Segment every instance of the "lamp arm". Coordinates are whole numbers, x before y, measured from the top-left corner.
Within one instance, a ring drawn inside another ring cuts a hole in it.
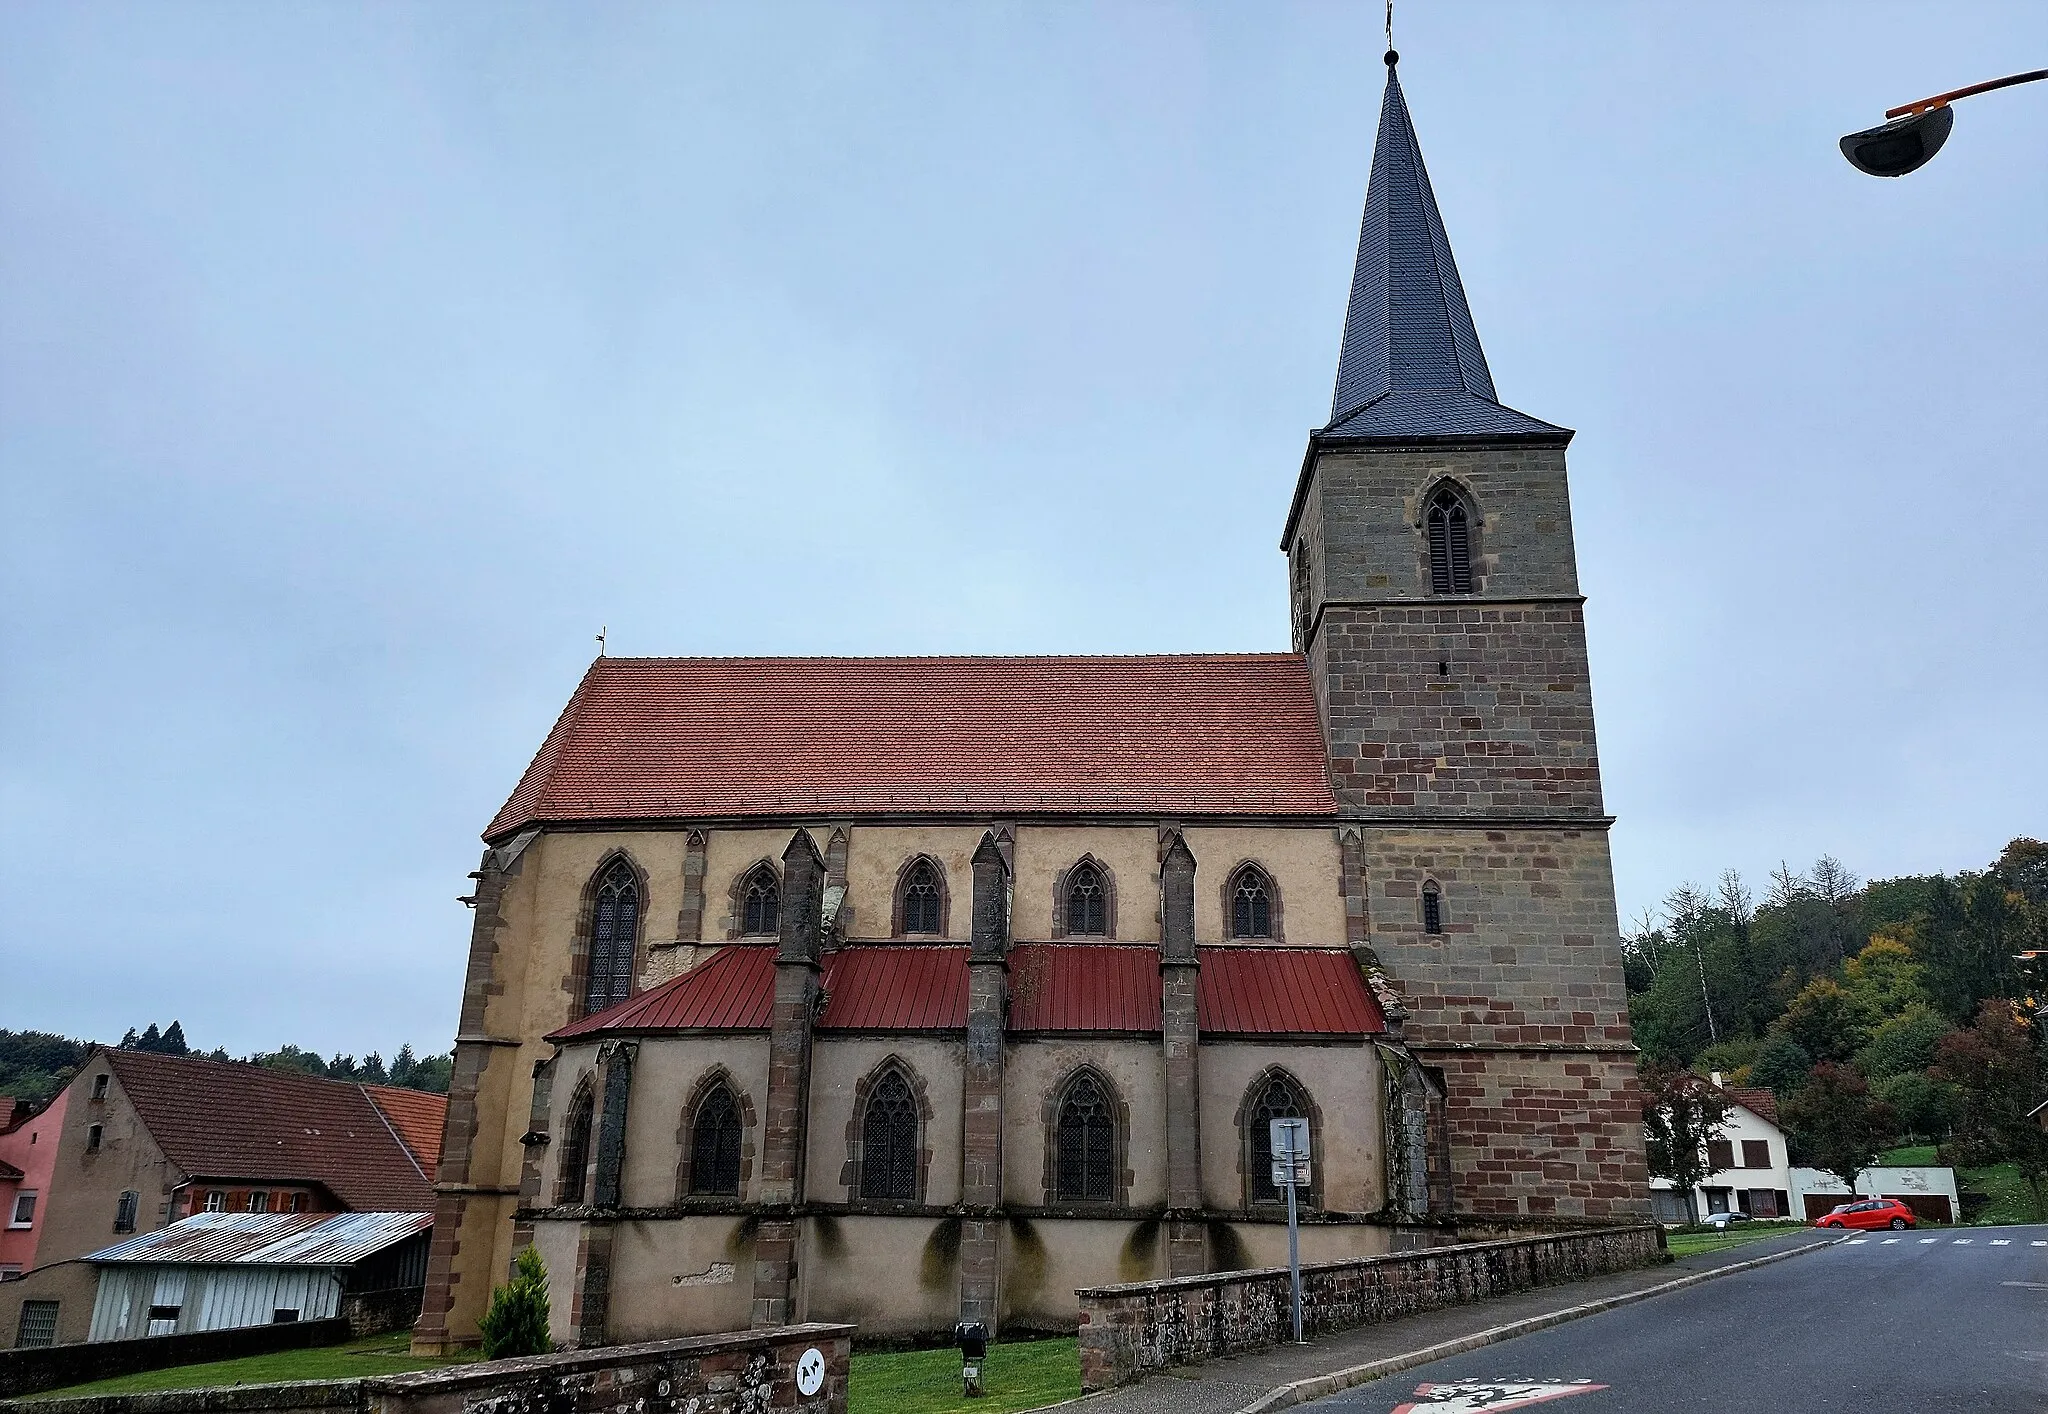
[[[2009,76],[1973,85],[1887,110],[1884,117],[1891,119],[1918,114],[1946,104],[1954,100],[2024,83],[2048,79],[2048,68]]]

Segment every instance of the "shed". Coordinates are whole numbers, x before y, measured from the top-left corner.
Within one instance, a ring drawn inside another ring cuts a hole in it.
[[[89,1255],[99,1279],[88,1340],[101,1341],[329,1318],[342,1314],[345,1297],[420,1289],[424,1284],[432,1214],[367,1212],[334,1215],[202,1213]]]

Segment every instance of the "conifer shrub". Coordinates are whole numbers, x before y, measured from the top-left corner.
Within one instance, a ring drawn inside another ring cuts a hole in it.
[[[546,1268],[536,1249],[531,1244],[518,1253],[511,1282],[495,1287],[489,1307],[481,1322],[483,1356],[487,1360],[546,1354],[553,1349],[548,1329],[549,1299]]]

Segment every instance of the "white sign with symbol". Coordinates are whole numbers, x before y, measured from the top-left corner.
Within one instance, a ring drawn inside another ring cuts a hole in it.
[[[1588,1382],[1562,1383],[1543,1383],[1515,1380],[1511,1381],[1464,1381],[1448,1384],[1427,1384],[1417,1388],[1415,1401],[1398,1405],[1392,1414],[1497,1414],[1583,1393],[1605,1390],[1606,1386]]]
[[[1286,1117],[1269,1120],[1269,1132],[1271,1155],[1271,1181],[1275,1188],[1285,1188],[1290,1180],[1299,1187],[1308,1187],[1310,1182],[1310,1143],[1307,1118]]]
[[[813,1347],[806,1350],[798,1360],[796,1368],[796,1383],[799,1394],[806,1397],[817,1395],[823,1385],[826,1371],[825,1358],[819,1348]]]

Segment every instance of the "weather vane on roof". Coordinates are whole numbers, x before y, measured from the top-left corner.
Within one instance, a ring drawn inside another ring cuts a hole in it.
[[[1398,55],[1394,47],[1392,30],[1393,0],[1386,0],[1385,11],[1385,28],[1387,47],[1385,58],[1390,67],[1397,62]]]
[[[600,632],[594,637],[598,645],[600,658],[605,656],[608,625],[601,625]]]

